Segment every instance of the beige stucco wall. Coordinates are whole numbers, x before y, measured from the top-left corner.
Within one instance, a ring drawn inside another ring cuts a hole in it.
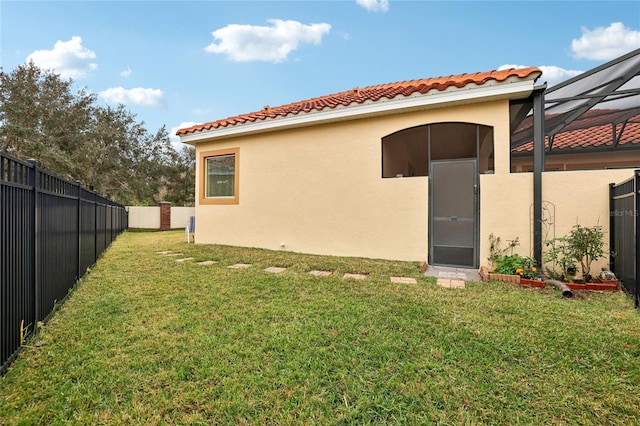
[[[239,205],[196,205],[197,228],[196,242],[250,246],[310,253],[408,260],[427,260],[427,246],[428,177],[381,178],[381,138],[389,134],[413,126],[446,121],[463,121],[494,126],[497,138],[508,138],[508,101],[493,102],[348,121],[333,124],[294,129],[196,144],[197,156],[202,151],[239,147],[240,180],[239,185]],[[200,176],[202,164],[197,164],[196,175]],[[198,179],[195,190],[200,191]]]
[[[548,232],[544,239],[563,236],[570,232],[572,227],[577,224],[588,227],[601,225],[605,232],[604,243],[607,251],[609,244],[609,183],[617,183],[632,177],[634,168],[627,169],[548,172],[542,174],[542,200],[552,204],[553,213]],[[488,265],[487,259],[489,255],[489,235],[492,233],[505,241],[519,238],[520,245],[513,251],[525,256],[532,256],[532,231],[533,173],[499,174],[491,176],[481,176],[482,197],[481,202],[481,264]],[[595,263],[593,271],[598,272],[601,267],[608,266],[609,261],[607,257]]]
[[[509,241],[518,239],[520,243],[515,252],[525,256],[530,256],[531,238],[531,205],[533,201],[533,177],[531,173],[510,174],[504,171],[504,163],[496,163],[496,174],[480,176],[480,189],[481,193],[480,206],[480,265],[488,265],[487,259],[490,253],[489,246],[489,238],[491,234],[501,239],[505,244]]]
[[[460,121],[493,126],[495,145],[495,173],[480,175],[480,266],[488,263],[490,233],[500,236],[503,241],[519,238],[520,245],[515,251],[529,257],[532,253],[532,225],[533,173],[510,173],[508,100],[468,105],[343,122],[198,143],[196,152],[239,147],[239,205],[196,205],[197,228],[196,243],[215,243],[311,253],[418,261],[426,260],[428,251],[428,177],[381,178],[381,138],[402,129],[430,123]],[[585,226],[604,224],[608,236],[608,184],[626,179],[632,175],[632,169],[617,170],[546,172],[543,177],[543,199],[555,205],[555,236],[562,236],[577,222]],[[195,175],[200,176],[202,164],[198,162]],[[197,178],[195,191],[200,192],[200,182]]]
[[[555,206],[555,233],[557,237],[566,235],[574,225],[578,224],[589,227],[599,225],[603,226],[605,246],[607,251],[609,250],[609,183],[617,183],[625,180],[633,176],[633,168],[628,169],[554,172],[547,172],[543,174],[543,199],[552,202]],[[592,274],[599,272],[601,267],[609,266],[609,258],[598,260],[592,269]]]

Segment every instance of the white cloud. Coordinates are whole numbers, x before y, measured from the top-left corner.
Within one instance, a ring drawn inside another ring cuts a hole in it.
[[[542,72],[542,76],[539,78],[543,81],[546,81],[549,87],[550,87],[568,79],[578,75],[584,72],[579,70],[569,70],[555,66],[546,66],[537,66]],[[521,65],[506,64],[501,66],[497,69],[500,70],[515,68],[526,68],[530,66]]]
[[[285,60],[292,51],[296,50],[300,43],[308,43],[319,44],[323,36],[330,31],[331,25],[324,23],[315,23],[306,25],[296,21],[273,19],[268,21],[272,26],[259,26],[232,24],[214,31],[212,35],[219,43],[213,42],[204,49],[212,53],[225,53],[231,60],[240,62],[261,61],[277,63]]]
[[[82,38],[78,36],[73,36],[70,40],[65,42],[58,40],[55,44],[53,50],[36,50],[27,57],[27,62],[33,61],[40,68],[53,70],[63,78],[81,79],[86,77],[90,71],[97,69],[97,63],[90,62],[96,58],[96,54],[82,45]]]
[[[598,27],[593,30],[582,27],[582,37],[578,39],[573,39],[571,46],[574,58],[578,59],[582,58],[592,60],[609,60],[614,59],[635,49],[640,48],[640,31],[633,30],[625,26],[620,22],[614,22],[608,28]]]
[[[99,97],[100,97],[111,103],[140,105],[145,106],[158,106],[164,104],[164,94],[160,89],[142,88],[125,89],[121,87],[116,87],[114,88],[110,88],[99,93]]]
[[[362,7],[369,11],[378,12],[387,12],[389,8],[389,4],[388,0],[356,0],[357,4]]]
[[[132,71],[129,66],[127,69],[120,72],[120,76],[126,78],[128,78],[132,73]]]
[[[182,122],[178,125],[170,129],[169,134],[170,139],[173,146],[179,152],[185,145],[180,142],[180,137],[176,136],[176,132],[180,129],[190,127],[201,123],[190,121],[188,122]]]

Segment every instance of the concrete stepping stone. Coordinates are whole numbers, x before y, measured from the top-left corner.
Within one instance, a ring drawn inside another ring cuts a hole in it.
[[[166,255],[172,252],[170,251],[157,251],[156,254],[159,254]]]
[[[360,274],[345,273],[342,278],[345,279],[366,280],[367,276],[368,275]]]
[[[241,269],[248,268],[253,265],[250,264],[239,263],[232,265],[228,266],[228,268],[235,269]]]
[[[193,257],[190,257],[186,258],[176,259],[176,262],[182,262],[180,263],[188,261],[195,259]]]
[[[482,280],[478,271],[474,269],[449,267],[434,266],[430,266],[424,272],[424,276],[446,279],[462,280],[466,282],[478,282]]]
[[[278,267],[269,267],[265,269],[264,270],[264,271],[275,274],[278,274],[283,272],[288,268]]]
[[[219,262],[211,260],[210,260],[205,261],[199,262],[196,264],[204,266],[211,265]]]
[[[438,276],[438,277],[446,279],[451,279],[462,280],[466,279],[466,274],[459,272],[440,272]]]
[[[417,284],[417,280],[415,278],[405,277],[390,277],[390,279],[392,283],[409,284]]]
[[[459,288],[464,289],[465,287],[465,282],[462,280],[448,279],[442,278],[438,278],[437,280],[437,284],[445,288]]]
[[[325,277],[328,276],[332,274],[332,271],[317,270],[313,270],[308,273],[315,276]]]
[[[166,256],[172,256],[170,257],[180,256],[183,254],[181,253],[170,253],[172,252],[168,253],[167,252]]]

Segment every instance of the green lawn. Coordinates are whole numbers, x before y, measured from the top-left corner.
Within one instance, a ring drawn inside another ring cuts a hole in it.
[[[443,289],[420,274],[418,263],[313,256],[265,250],[186,244],[182,232],[131,233],[122,234],[42,330],[38,342],[31,341],[0,382],[0,424],[568,424],[640,424],[640,314],[624,294],[581,294],[566,300],[554,289],[534,290],[503,283],[467,283],[467,289]],[[183,263],[155,252],[162,250],[180,251],[196,260]],[[391,284],[389,276],[415,277],[419,284]],[[369,274],[365,281],[340,279],[346,272]],[[315,268],[335,271],[330,277],[315,277],[307,273]],[[277,276],[262,271],[270,265],[289,268]],[[226,267],[236,262],[253,264],[249,269],[233,270]],[[194,262],[212,259],[220,263],[201,267]]]

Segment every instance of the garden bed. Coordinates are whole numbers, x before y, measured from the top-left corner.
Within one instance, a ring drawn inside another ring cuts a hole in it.
[[[579,283],[575,282],[573,283],[564,283],[573,290],[581,290],[604,291],[617,291],[619,288],[619,280],[599,280],[599,282]]]
[[[528,279],[516,274],[498,274],[489,272],[487,267],[483,266],[479,269],[479,273],[483,281],[498,281],[536,287],[539,288],[545,288],[545,283],[539,280]]]
[[[498,281],[518,284],[526,286],[532,286],[538,288],[545,288],[546,284],[540,280],[535,280],[524,278],[519,275],[501,274],[489,273],[487,267],[483,266],[479,269],[479,273],[483,281]],[[619,280],[604,280],[598,277],[598,282],[581,283],[579,282],[563,283],[572,290],[581,291],[579,290],[602,291],[617,291],[619,288]]]

